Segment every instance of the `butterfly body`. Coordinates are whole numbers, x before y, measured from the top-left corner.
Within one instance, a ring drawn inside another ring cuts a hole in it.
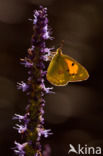
[[[47,74],[46,76],[48,81],[52,84],[56,86],[63,86],[69,83],[69,82],[73,82],[82,81],[88,79],[89,75],[87,70],[80,64],[75,60],[67,55],[65,55],[63,54],[61,49],[59,48],[58,48],[56,53],[53,57],[51,61],[47,70]]]

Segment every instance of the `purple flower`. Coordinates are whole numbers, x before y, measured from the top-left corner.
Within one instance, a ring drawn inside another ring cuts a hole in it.
[[[25,57],[24,59],[19,59],[23,62],[20,63],[22,64],[27,68],[29,68],[33,67],[33,63],[29,58]],[[28,53],[31,57],[32,55],[32,48],[29,48],[28,51]]]
[[[19,154],[19,156],[24,156],[25,154],[24,148],[29,144],[27,142],[22,144],[16,142],[16,141],[14,142],[16,146],[14,149],[16,149],[13,151],[17,154]]]
[[[45,101],[42,97],[40,101],[41,107],[44,107],[45,105]]]
[[[48,30],[48,25],[45,25],[43,28],[43,33],[47,32]]]
[[[44,23],[45,26],[48,22],[48,18],[45,18]]]
[[[29,120],[28,117],[28,116],[31,114],[27,113],[23,116],[18,114],[14,114],[13,120],[14,119],[15,120],[19,120],[19,122],[23,121],[27,122]]]
[[[47,53],[49,57],[51,54],[51,50],[55,49],[53,48],[55,47],[51,48],[45,48],[41,49],[42,54],[43,53]]]
[[[50,38],[49,32],[47,30],[43,35],[42,37],[46,40]]]
[[[20,82],[22,83],[17,83],[17,88],[22,90],[24,92],[28,90],[29,86],[30,85],[28,85],[22,81]]]
[[[47,71],[40,70],[42,78],[43,77],[46,75]]]
[[[51,132],[51,129],[46,130],[46,129],[38,127],[37,129],[38,135],[38,137],[41,137],[42,135],[46,138],[50,135],[54,134]]]
[[[37,68],[41,69],[45,69],[45,64],[44,66],[43,62],[39,62],[36,66],[37,66]]]
[[[23,151],[15,150],[13,151],[20,156],[25,156],[25,152],[22,150]]]
[[[46,47],[46,43],[47,39],[52,39],[51,35],[51,31],[48,25],[47,10],[47,8],[43,8],[41,5],[39,10],[34,11],[34,19],[32,20],[33,24],[33,33],[31,43],[31,48],[28,49],[25,59],[21,59],[21,64],[23,64],[27,69],[28,76],[27,79],[26,84],[23,80],[19,83],[17,83],[17,88],[20,89],[27,94],[29,98],[28,101],[28,105],[26,108],[26,114],[24,115],[15,114],[14,118],[12,119],[18,120],[24,124],[16,124],[15,128],[18,132],[19,133],[23,135],[23,139],[27,139],[27,143],[21,144],[15,142],[16,146],[15,150],[13,151],[20,156],[32,155],[33,156],[38,156],[42,155],[42,149],[40,141],[41,137],[42,136],[47,137],[52,134],[50,129],[46,130],[44,127],[44,110],[45,102],[44,97],[46,93],[53,93],[55,92],[52,92],[53,87],[49,88],[45,86],[44,79],[47,72],[45,70],[45,62],[49,60],[52,55],[51,50],[54,48],[48,48]],[[28,149],[27,147],[25,151],[25,146],[29,143]],[[31,138],[33,135],[33,139]]]
[[[43,90],[44,91],[48,94],[49,93],[55,93],[51,91],[53,88],[54,87],[48,88],[46,88],[44,82],[43,84],[42,82],[41,87]]]
[[[31,51],[34,51],[35,46],[33,45],[32,44]]]
[[[20,64],[23,64],[26,68],[30,68],[33,67],[33,63],[26,61],[25,61]]]
[[[37,17],[39,16],[39,12],[36,10],[34,14],[33,24],[35,24],[33,25],[37,24],[38,18]]]
[[[27,125],[25,124],[26,125],[22,125],[16,124],[17,127],[13,127],[13,128],[18,130],[18,133],[22,133],[21,134],[25,132],[27,129]]]
[[[44,124],[44,119],[42,115],[41,116],[40,114],[39,119],[42,124]]]
[[[41,106],[40,111],[40,113],[43,115],[44,114],[44,110]]]
[[[44,61],[48,61],[49,59],[49,58],[48,54],[45,55],[40,57],[40,59]]]

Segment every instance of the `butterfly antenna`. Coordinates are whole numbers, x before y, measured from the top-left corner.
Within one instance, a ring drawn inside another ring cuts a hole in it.
[[[60,45],[60,49],[63,49],[64,44],[64,40],[62,40]]]

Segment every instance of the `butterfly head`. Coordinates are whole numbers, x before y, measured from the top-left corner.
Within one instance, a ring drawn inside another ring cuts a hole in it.
[[[58,48],[56,52],[56,54],[61,55],[62,55],[62,49],[60,48]]]

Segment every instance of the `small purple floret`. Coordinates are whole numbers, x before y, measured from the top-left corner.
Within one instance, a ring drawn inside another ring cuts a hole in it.
[[[14,119],[15,120],[19,120],[19,122],[24,121],[26,123],[30,122],[29,121],[29,118],[28,118],[30,114],[28,113],[27,113],[23,116],[18,114],[14,114],[13,120]]]
[[[52,134],[51,129],[46,130],[42,128],[37,128],[38,136],[41,137],[42,135],[46,138],[50,135],[54,134],[53,133]]]
[[[25,132],[26,130],[27,132],[27,125],[25,124],[26,125],[22,125],[16,124],[16,127],[13,127],[13,128],[18,130],[18,133],[22,133],[21,134]]]
[[[15,149],[14,152],[20,156],[24,156],[25,154],[24,148],[29,144],[27,142],[22,144],[16,142],[16,141],[14,142],[16,146],[14,149]]]
[[[55,93],[51,91],[53,88],[54,87],[48,88],[50,87],[46,88],[45,86],[46,85],[42,83],[41,86],[41,87],[43,90],[44,91],[48,94],[49,93]]]
[[[30,68],[33,67],[33,63],[27,62],[29,61],[25,61],[20,64],[23,64],[26,68]]]
[[[21,83],[17,83],[17,88],[22,90],[24,92],[28,90],[29,86],[30,85],[28,85],[22,81]]]

